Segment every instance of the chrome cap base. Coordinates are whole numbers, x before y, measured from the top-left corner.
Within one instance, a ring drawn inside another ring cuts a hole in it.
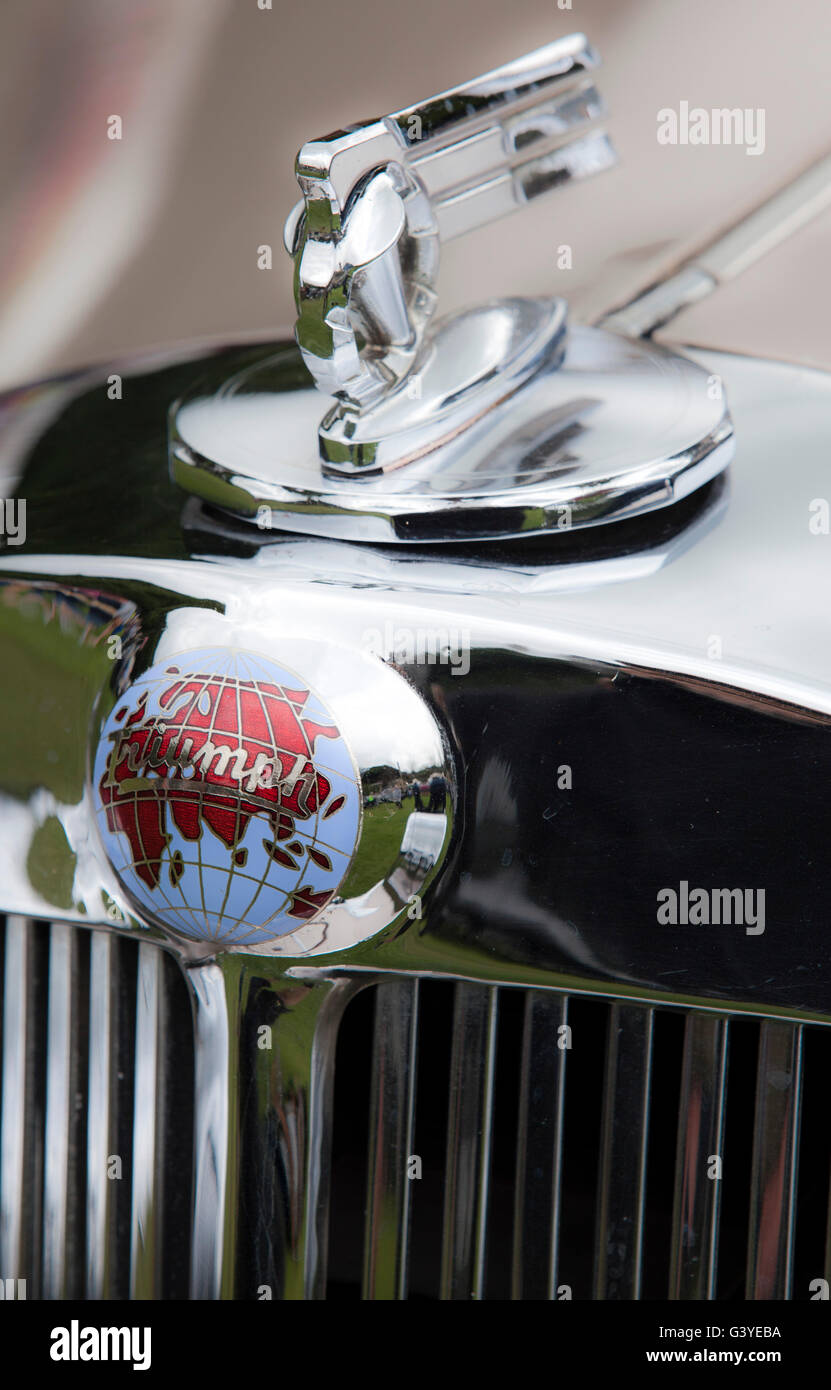
[[[635,516],[678,502],[718,474],[733,455],[732,425],[720,383],[695,363],[650,341],[624,339],[598,329],[572,326],[560,340],[556,333],[558,301],[509,301],[507,305],[487,305],[438,330],[471,343],[479,330],[478,383],[483,409],[465,426],[456,421],[451,389],[419,415],[419,399],[406,399],[408,430],[397,429],[394,401],[383,407],[391,429],[375,443],[375,468],[341,476],[319,453],[320,393],[310,381],[294,344],[279,344],[254,365],[241,353],[241,371],[228,377],[227,362],[171,408],[169,448],[172,476],[184,487],[213,504],[256,521],[259,526],[364,542],[451,542],[506,538],[601,524]],[[488,351],[502,355],[504,340],[488,347],[487,334],[517,321],[524,303],[538,325],[538,351],[516,353],[514,379],[487,375]],[[407,460],[407,468],[396,468],[395,457]]]
[[[319,429],[319,448],[326,475],[364,477],[397,469],[429,457],[440,467],[443,454],[452,446],[464,447],[467,431],[510,398],[536,373],[559,365],[563,358],[568,309],[565,300],[516,299],[486,304],[438,322],[428,334],[416,365],[397,390],[366,410],[356,411],[340,400],[324,418]]]

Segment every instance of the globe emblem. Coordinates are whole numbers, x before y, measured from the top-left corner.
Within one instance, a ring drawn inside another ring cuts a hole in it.
[[[258,655],[220,648],[187,652],[150,668],[118,699],[103,727],[92,774],[96,819],[110,863],[127,893],[160,924],[188,937],[239,948],[290,934],[321,913],[337,894],[350,866],[361,825],[361,797],[358,776],[348,746],[323,702],[296,673]]]

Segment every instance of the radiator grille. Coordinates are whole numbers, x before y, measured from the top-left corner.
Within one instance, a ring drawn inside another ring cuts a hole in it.
[[[829,1187],[831,1128],[826,1100],[831,1034],[823,1027],[648,1007],[590,997],[421,980],[384,984],[365,991],[349,1005],[340,1028],[336,1074],[328,1297],[386,1298],[775,1299],[817,1297],[816,1279],[830,1278]],[[421,1177],[403,1178],[414,1158],[420,1158]]]
[[[612,1001],[607,998],[407,977],[369,986],[355,994],[325,1048],[336,1069],[331,1114],[309,1109],[308,1153],[330,1173],[328,1272],[319,1269],[312,1288],[330,1299],[806,1299],[818,1296],[817,1280],[831,1280],[831,1110],[827,1103],[831,1029]],[[0,1279],[26,1279],[27,1298],[181,1298],[189,1293],[195,1123],[193,1014],[182,972],[165,951],[108,933],[11,917],[0,923],[2,1042],[0,1077]],[[299,1182],[304,1160],[297,1153],[290,1170]],[[245,1262],[244,1240],[230,1255]],[[326,1227],[325,1203],[313,1229]]]
[[[188,995],[177,964],[163,951],[106,933],[8,916],[0,929],[2,960],[2,1069],[0,1073],[0,1279],[25,1279],[27,1298],[187,1297],[192,1167],[193,1043]]]

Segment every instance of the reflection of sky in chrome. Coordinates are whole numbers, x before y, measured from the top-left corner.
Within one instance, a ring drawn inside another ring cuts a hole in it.
[[[384,749],[383,761],[404,771],[415,771],[438,762],[440,758],[437,739],[434,731],[425,720],[421,728],[412,723],[402,724],[400,713],[392,703],[373,708],[371,720],[367,719],[365,694],[356,689],[345,693],[340,702],[340,708],[346,710],[350,717],[350,743],[358,765],[366,768],[378,762],[378,748]]]
[[[444,757],[432,716],[412,698],[404,718],[397,694],[403,677],[386,667],[379,659],[329,644],[316,643],[317,671],[309,662],[309,656],[301,652],[292,660],[290,651],[297,639],[275,637],[269,641],[275,655],[297,668],[300,663],[310,685],[324,695],[359,769],[384,764],[398,767],[404,774],[440,764]],[[190,608],[169,614],[167,629],[156,651],[155,664],[171,658],[178,651],[208,645],[210,637],[217,638],[216,617]],[[267,629],[253,622],[249,628],[234,626],[235,645],[245,650],[261,650]],[[379,684],[372,683],[373,672]]]

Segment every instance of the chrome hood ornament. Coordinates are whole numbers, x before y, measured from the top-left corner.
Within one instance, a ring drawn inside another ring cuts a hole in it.
[[[303,145],[295,167],[303,197],[287,219],[284,240],[294,264],[297,350],[283,348],[233,375],[207,378],[171,414],[171,465],[177,480],[206,499],[255,518],[259,524],[365,541],[454,541],[516,536],[608,522],[670,504],[714,477],[730,459],[732,429],[721,392],[694,363],[655,345],[569,324],[566,302],[558,298],[491,300],[466,313],[436,320],[436,282],[441,244],[565,184],[613,167],[615,154],[601,124],[604,106],[590,74],[599,59],[581,34],[558,41],[425,102]],[[304,386],[297,370],[297,351],[315,386]]]
[[[435,446],[520,385],[561,347],[566,318],[564,303],[508,303],[489,318],[461,316],[436,334],[429,330],[435,309],[440,243],[507,214],[562,183],[609,168],[616,160],[605,131],[589,128],[603,113],[602,100],[587,74],[599,61],[581,34],[550,45],[421,104],[302,146],[295,169],[304,198],[287,219],[284,242],[295,263],[296,336],[303,358],[321,392],[337,399],[319,429],[321,458],[342,472],[402,464],[417,447],[416,439]]]

